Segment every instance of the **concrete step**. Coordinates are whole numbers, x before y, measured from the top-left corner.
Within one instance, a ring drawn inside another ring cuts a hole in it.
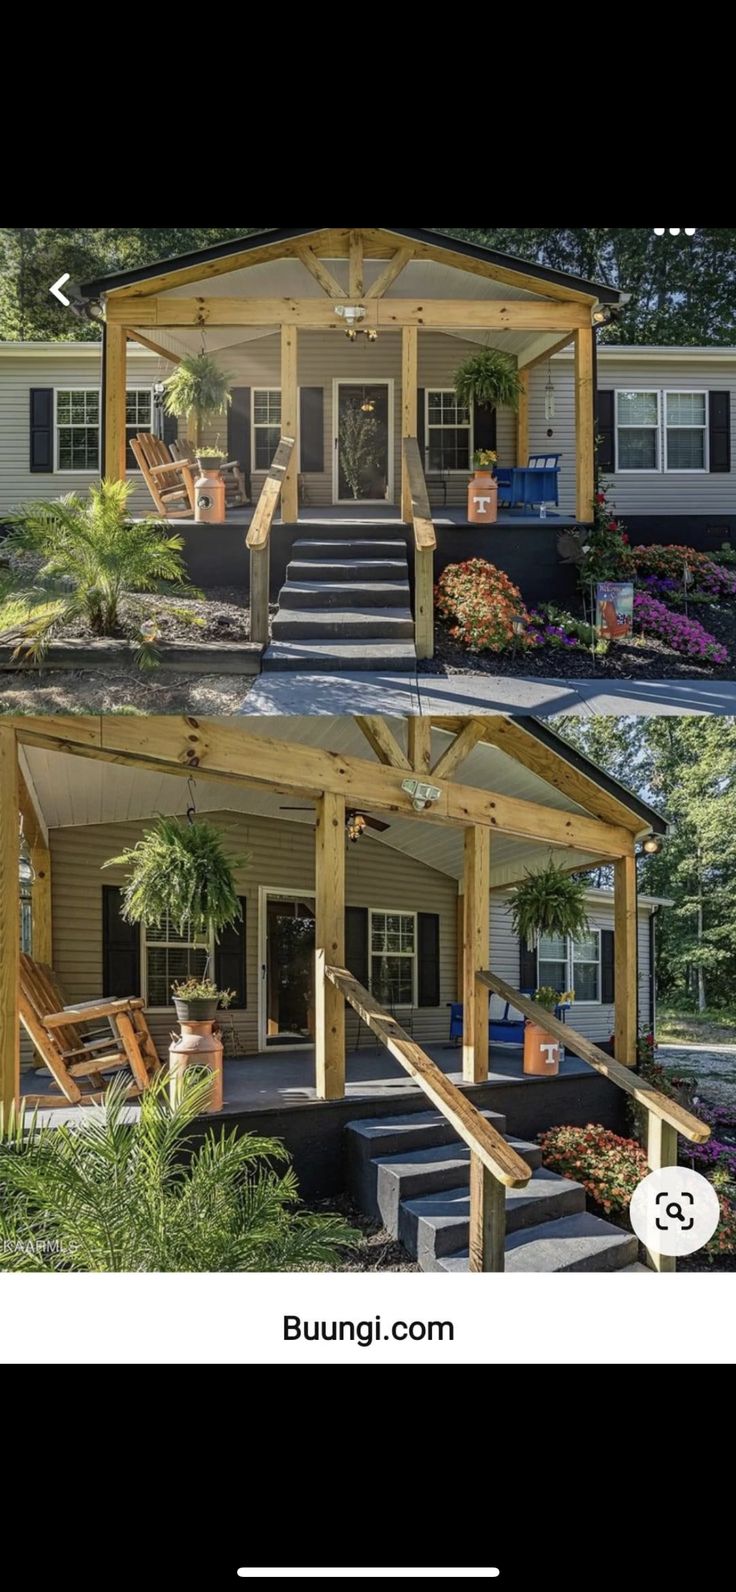
[[[428,1110],[414,1113],[354,1120],[346,1126],[345,1134],[348,1186],[358,1205],[376,1218],[380,1214],[377,1199],[377,1170],[380,1163],[393,1157],[403,1160],[418,1152],[438,1152],[447,1147],[453,1151],[462,1147],[455,1131],[444,1115],[436,1111]],[[505,1131],[506,1119],[502,1114],[485,1109],[482,1114],[502,1135]]]
[[[287,582],[331,581],[352,583],[359,582],[406,580],[408,567],[406,558],[326,558],[322,560],[303,557],[298,560],[292,559],[287,566],[286,575]]]
[[[410,592],[408,580],[382,581],[340,582],[327,580],[297,581],[289,578],[279,593],[279,610],[289,610],[333,607],[352,612],[370,607],[381,609],[399,607],[409,610]]]
[[[400,673],[415,672],[417,660],[414,643],[406,641],[350,641],[330,639],[300,640],[291,639],[273,641],[262,656],[263,671],[277,670],[329,672],[341,674],[346,672],[369,671]]]
[[[404,1201],[400,1206],[398,1238],[411,1255],[415,1255],[422,1270],[437,1271],[441,1258],[467,1248],[469,1235],[469,1192],[467,1186],[459,1186],[440,1193],[426,1195]],[[540,1167],[524,1189],[506,1189],[507,1248],[511,1249],[511,1238],[522,1228],[553,1222],[556,1218],[585,1213],[585,1192],[581,1185]]]
[[[293,558],[340,560],[344,558],[352,560],[364,558],[385,560],[407,559],[407,543],[403,540],[352,539],[339,541],[299,540],[292,544],[291,554]]]
[[[583,1211],[561,1218],[512,1232],[507,1237],[505,1256],[505,1271],[513,1273],[602,1272],[647,1270],[636,1263],[638,1245],[635,1235],[626,1233],[607,1221]],[[452,1254],[440,1256],[432,1269],[455,1273],[468,1271],[468,1252],[466,1247]]]
[[[273,640],[301,640],[321,642],[343,639],[353,642],[361,640],[408,640],[414,638],[414,621],[409,608],[386,608],[362,609],[357,607],[345,609],[298,609],[280,608],[271,623]]]
[[[401,1224],[400,1210],[402,1202],[415,1200],[421,1196],[469,1187],[470,1150],[464,1143],[456,1141],[454,1145],[416,1150],[375,1160],[375,1201],[377,1214],[393,1237],[398,1237]],[[514,1138],[507,1138],[510,1144],[534,1171],[541,1166],[542,1154],[538,1145]]]

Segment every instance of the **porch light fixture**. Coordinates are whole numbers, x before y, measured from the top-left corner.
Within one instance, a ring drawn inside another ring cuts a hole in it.
[[[375,400],[369,397],[365,397],[360,407],[362,412],[370,414],[375,411]]]
[[[608,314],[604,309],[600,309],[595,311],[592,318],[594,325],[600,325],[604,323],[608,320]]]
[[[656,855],[660,853],[662,849],[662,838],[653,834],[646,837],[643,843],[642,848],[643,854],[650,856]]]
[[[346,834],[349,841],[354,843],[358,841],[364,833],[367,827],[365,817],[359,813],[351,813],[347,815],[346,826]]]
[[[412,778],[406,778],[401,785],[401,789],[412,797],[412,806],[419,812],[437,801],[442,794],[440,788]]]
[[[335,307],[335,313],[346,322],[346,336],[353,341],[360,335],[365,335],[368,341],[376,341],[378,334],[375,328],[364,328],[359,324],[364,320],[366,313],[365,305],[347,305],[339,302]]]

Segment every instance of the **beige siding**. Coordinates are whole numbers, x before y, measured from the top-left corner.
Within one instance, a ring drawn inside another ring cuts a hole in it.
[[[30,444],[30,392],[32,388],[93,388],[101,385],[101,345],[90,344],[58,352],[60,345],[50,345],[49,353],[3,353],[0,357],[0,516],[33,499],[51,499],[74,491],[84,495],[96,477],[95,473],[69,472],[31,473],[29,466]],[[129,352],[127,368],[128,387],[149,387],[170,373],[171,365],[151,355]],[[136,485],[130,508],[139,513],[147,512],[153,505],[138,472],[134,471],[127,476]]]

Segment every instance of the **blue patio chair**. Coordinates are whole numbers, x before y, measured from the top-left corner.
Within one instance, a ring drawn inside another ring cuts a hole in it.
[[[509,1018],[509,1009],[513,1010],[513,1002],[507,1001],[504,1006],[504,1017],[494,1018],[489,1015],[489,1041],[497,1043],[523,1044],[526,1017]],[[450,1018],[449,1044],[459,1044],[463,1036],[463,1002],[449,1002]],[[564,1023],[571,1003],[558,1003],[553,1014]],[[524,990],[518,992],[532,999],[534,990]]]
[[[560,453],[536,453],[529,455],[527,465],[497,468],[495,473],[498,484],[499,500],[513,505],[520,504],[526,507],[538,506],[542,503],[552,503],[559,506],[559,493]]]

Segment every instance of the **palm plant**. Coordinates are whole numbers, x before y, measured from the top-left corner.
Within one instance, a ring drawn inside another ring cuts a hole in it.
[[[337,1216],[299,1212],[296,1180],[283,1143],[267,1137],[210,1129],[203,1139],[190,1130],[209,1099],[210,1081],[185,1074],[174,1106],[167,1099],[167,1078],[159,1079],[142,1097],[138,1121],[126,1121],[124,1084],[120,1079],[109,1089],[103,1106],[84,1108],[78,1124],[53,1127],[12,1120],[0,1136],[0,1269],[15,1271],[174,1272],[286,1271],[336,1267],[342,1249],[354,1247],[359,1235]]]
[[[517,411],[522,386],[517,366],[511,357],[497,349],[485,348],[468,357],[456,370],[454,378],[454,387],[459,404],[472,412],[474,404],[490,409],[505,407]]]
[[[251,858],[246,853],[234,859],[227,856],[220,831],[207,821],[183,822],[176,817],[161,816],[133,847],[104,863],[103,867],[125,867],[129,876],[123,890],[122,914],[128,922],[160,927],[170,921],[183,934],[194,936],[212,932],[217,939],[224,928],[239,921],[242,913],[234,879],[234,869],[247,866]]]
[[[189,421],[193,419],[195,427],[195,442],[198,446],[202,440],[202,431],[208,421],[225,412],[231,401],[230,386],[233,377],[221,370],[214,359],[203,351],[198,354],[191,354],[183,357],[173,373],[164,384],[164,408],[166,413]]]
[[[563,867],[550,859],[544,868],[533,872],[528,870],[526,879],[515,888],[510,894],[512,922],[515,934],[531,948],[540,937],[581,939],[588,931],[589,927],[585,906],[586,881],[566,873]]]
[[[119,629],[121,601],[125,593],[186,589],[192,592],[181,553],[183,538],[167,534],[155,517],[135,522],[126,511],[133,483],[105,480],[91,487],[86,501],[74,493],[53,501],[31,501],[9,518],[12,527],[3,547],[12,554],[32,554],[43,561],[32,583],[17,584],[13,594],[29,615],[14,628],[21,648],[40,656],[55,632],[82,617],[97,636],[111,636]]]

